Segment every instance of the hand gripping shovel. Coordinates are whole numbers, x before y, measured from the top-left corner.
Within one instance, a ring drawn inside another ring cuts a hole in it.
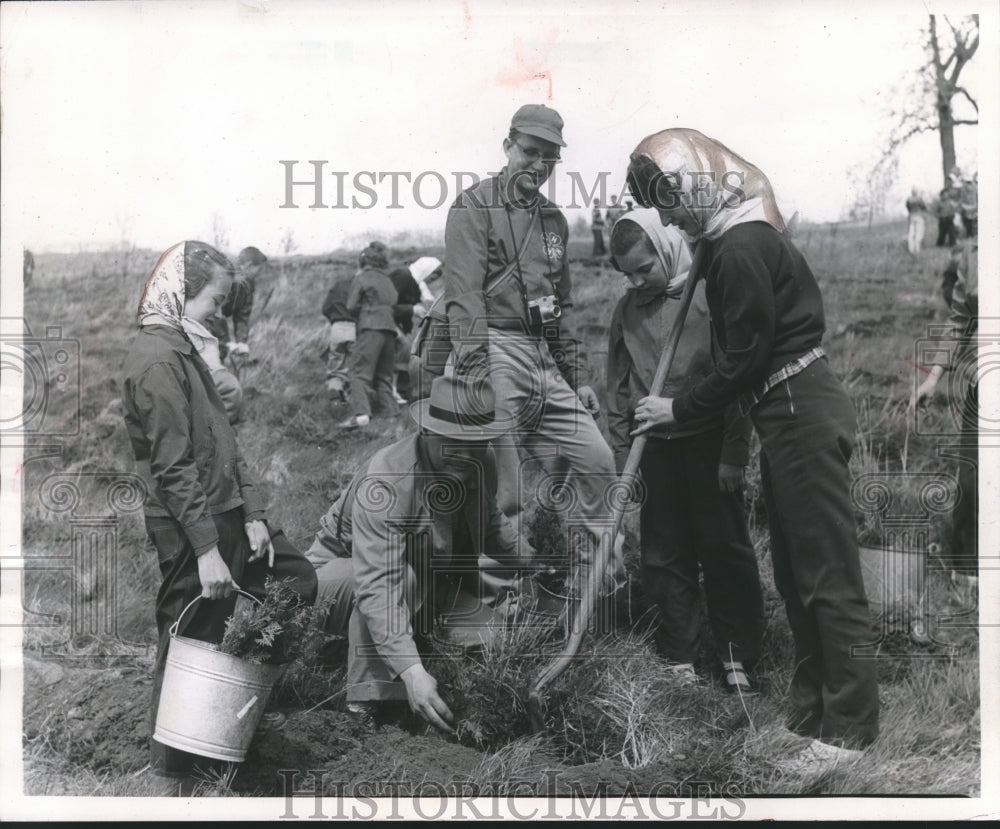
[[[612,514],[612,533],[602,538],[572,625],[569,636],[563,650],[540,674],[528,697],[528,709],[533,728],[537,733],[545,730],[543,691],[545,687],[563,672],[577,652],[590,620],[604,573],[614,549],[614,543],[621,528],[627,498],[614,499]],[[658,396],[669,373],[697,283],[701,275],[703,261],[706,257],[707,242],[701,241],[695,247],[690,273],[681,298],[681,307],[665,347],[660,357],[648,396]],[[621,477],[622,491],[630,491],[636,480],[640,461],[649,433],[643,433],[634,438]]]

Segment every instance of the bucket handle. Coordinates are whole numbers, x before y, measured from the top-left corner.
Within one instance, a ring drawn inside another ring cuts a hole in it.
[[[199,594],[184,608],[174,623],[170,626],[169,632],[171,637],[176,636],[180,623],[184,616],[192,606],[205,597]],[[238,593],[252,600],[258,604],[264,604],[259,599],[247,592],[239,588],[234,588],[234,592]]]

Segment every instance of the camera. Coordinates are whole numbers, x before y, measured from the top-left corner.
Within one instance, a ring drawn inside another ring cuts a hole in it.
[[[555,295],[547,295],[534,300],[530,300],[527,304],[530,324],[533,331],[538,332],[546,324],[558,320],[561,316],[561,308]]]
[[[79,433],[80,419],[80,343],[76,340],[63,338],[60,327],[46,327],[45,337],[33,336],[22,319],[4,318],[0,341],[3,369],[21,388],[21,406],[5,410],[0,417],[0,434],[9,435],[15,434],[41,436],[74,435]]]

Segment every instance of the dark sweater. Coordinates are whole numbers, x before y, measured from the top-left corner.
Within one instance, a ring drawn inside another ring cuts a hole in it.
[[[322,312],[331,324],[344,321],[353,322],[355,317],[346,309],[353,279],[353,275],[345,275],[337,278],[325,297],[322,307]]]
[[[691,389],[674,400],[673,411],[676,420],[682,422],[720,411],[746,393],[758,387],[774,372],[821,343],[825,328],[821,294],[817,282],[805,260],[789,239],[765,222],[751,222],[735,226],[712,244],[706,280],[706,295],[713,325],[722,354],[717,355],[713,371]]]
[[[419,303],[421,298],[420,286],[412,275],[408,267],[400,267],[391,271],[388,275],[397,291],[397,301],[393,309],[395,322],[404,334],[411,333],[413,326],[413,306]]]

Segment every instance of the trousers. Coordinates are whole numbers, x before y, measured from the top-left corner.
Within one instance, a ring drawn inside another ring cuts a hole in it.
[[[525,334],[491,328],[489,334],[490,376],[496,399],[495,423],[506,430],[506,434],[494,442],[498,449],[498,501],[506,508],[536,501],[548,509],[561,513],[571,533],[584,530],[597,540],[609,534],[610,494],[618,480],[612,452],[591,415],[559,371],[545,342]],[[516,450],[540,462],[547,473],[531,492],[527,487]],[[591,543],[577,544],[580,564],[587,565],[592,561]]]
[[[327,389],[334,392],[343,392],[349,386],[349,363],[356,336],[356,327],[354,322],[346,321],[339,321],[331,324],[329,332],[327,366]]]
[[[191,773],[199,761],[205,762],[205,758],[161,744],[153,738],[160,695],[170,640],[170,628],[181,616],[184,610],[201,592],[196,554],[180,524],[173,518],[147,516],[146,530],[157,551],[162,580],[156,599],[155,613],[158,632],[158,648],[154,671],[150,718],[150,763],[154,772],[163,776],[180,777]],[[290,578],[290,586],[310,604],[316,602],[317,580],[312,565],[287,539],[281,530],[271,530],[271,541],[275,549],[274,570],[268,570],[266,558],[247,565],[251,552],[245,532],[242,510],[238,508],[213,517],[219,537],[218,548],[237,585],[252,595],[263,597],[265,579],[269,574],[278,579]],[[225,632],[225,621],[233,612],[237,593],[225,599],[215,600],[203,599],[184,615],[176,633],[189,638],[218,643]]]
[[[795,664],[790,689],[791,717],[788,726],[797,733],[844,745],[867,745],[877,737],[879,701],[874,661],[851,653],[871,640],[872,630],[859,559],[848,464],[855,444],[856,421],[852,403],[824,357],[771,389],[750,413],[761,442],[761,476],[770,532],[775,583],[784,601],[795,645]]]
[[[383,413],[392,414],[398,411],[393,392],[396,331],[365,329],[358,332],[350,362],[350,399],[352,415],[372,415],[372,401]]]
[[[912,254],[920,253],[925,232],[925,220],[922,214],[916,213],[909,216],[907,240],[908,251]]]
[[[653,633],[660,654],[677,663],[695,663],[701,619],[699,569],[703,575],[708,616],[719,660],[751,661],[757,658],[763,629],[763,601],[756,558],[747,528],[742,493],[726,493],[719,489],[718,472],[723,437],[721,429],[669,440],[649,439],[640,464],[645,495],[640,514],[640,539],[643,591],[655,601],[660,613],[660,623]]]
[[[957,476],[959,487],[958,497],[952,512],[951,548],[947,563],[953,570],[970,575],[978,575],[978,474],[979,458],[978,435],[978,383],[969,383],[962,405]]]

